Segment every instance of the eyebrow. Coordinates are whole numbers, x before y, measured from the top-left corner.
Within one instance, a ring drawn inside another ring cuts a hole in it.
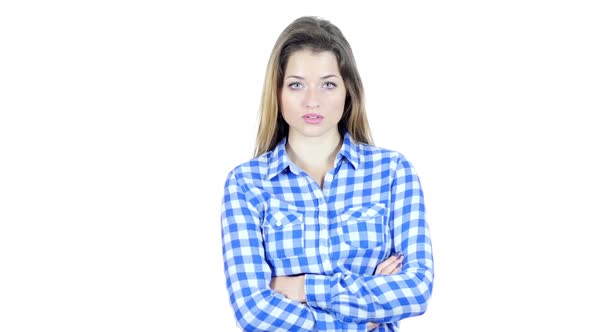
[[[300,76],[294,75],[290,75],[285,78],[293,78],[303,80],[305,80],[305,78]],[[338,78],[338,76],[333,74],[331,74],[321,77],[320,78],[321,80],[329,78],[334,77]]]

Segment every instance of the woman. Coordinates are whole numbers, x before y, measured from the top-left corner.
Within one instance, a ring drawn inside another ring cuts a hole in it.
[[[420,183],[412,166],[401,153],[373,146],[364,105],[363,87],[350,46],[339,29],[328,21],[312,17],[301,17],[290,24],[279,37],[270,56],[265,79],[255,157],[233,169],[227,177],[221,217],[224,266],[228,291],[238,324],[247,331],[398,331],[400,319],[423,314],[430,297],[434,275],[431,246]]]

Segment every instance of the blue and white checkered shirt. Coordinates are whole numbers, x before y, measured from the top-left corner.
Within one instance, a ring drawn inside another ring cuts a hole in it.
[[[221,214],[223,253],[226,284],[238,324],[246,331],[366,331],[369,321],[381,324],[374,331],[398,331],[400,319],[423,314],[431,294],[434,275],[431,245],[421,186],[413,167],[401,153],[355,142],[347,132],[333,167],[325,176],[323,189],[299,167],[290,161],[286,153],[284,138],[273,150],[240,165],[230,172],[226,181]],[[306,303],[295,302],[268,287],[272,277],[305,274]],[[402,271],[392,275],[373,275],[378,264],[398,251],[405,255]]]

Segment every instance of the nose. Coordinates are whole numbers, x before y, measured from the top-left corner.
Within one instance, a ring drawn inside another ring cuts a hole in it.
[[[317,92],[313,89],[308,89],[305,94],[304,102],[304,106],[307,108],[311,108],[311,109],[320,107],[319,106],[319,100]]]

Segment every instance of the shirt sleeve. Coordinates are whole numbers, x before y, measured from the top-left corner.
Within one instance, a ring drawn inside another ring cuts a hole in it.
[[[402,271],[393,275],[360,276],[339,273],[329,276],[307,274],[305,280],[305,287],[307,304],[313,307],[319,307],[331,312],[341,321],[364,323],[368,322],[385,323],[395,322],[407,317],[420,315],[425,312],[432,290],[434,276],[432,251],[429,228],[425,219],[424,199],[419,179],[412,165],[402,156],[397,164],[392,186],[392,223],[394,247],[397,252],[401,251],[405,256]]]
[[[228,176],[225,185],[221,215],[222,233],[222,246],[226,284],[229,294],[231,304],[239,326],[245,331],[314,331],[315,319],[311,309],[307,305],[291,300],[272,290],[269,286],[271,279],[271,269],[265,260],[263,242],[260,227],[260,216],[252,197],[248,197],[247,192],[238,182],[233,170]]]
[[[368,329],[368,323],[346,322],[339,320],[331,313],[323,309],[315,307],[309,307],[315,317],[316,323],[314,331],[337,331],[360,332],[366,332]]]

